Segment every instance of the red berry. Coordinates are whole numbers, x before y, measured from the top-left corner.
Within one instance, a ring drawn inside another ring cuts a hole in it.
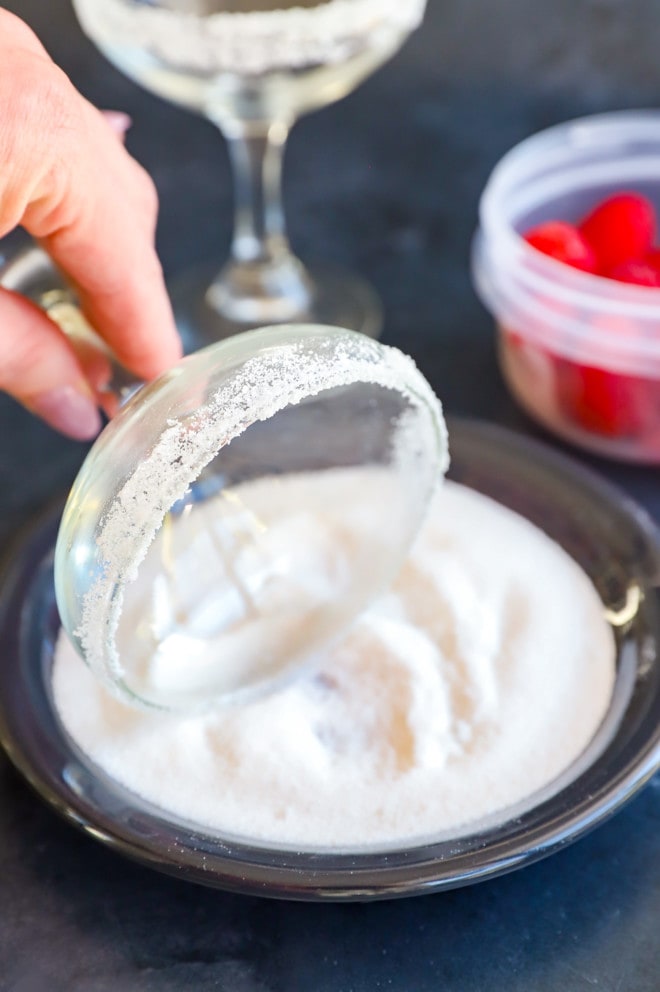
[[[602,367],[617,360],[618,346],[623,340],[633,345],[643,332],[637,322],[632,318],[616,313],[593,314],[589,322],[591,345],[590,352],[595,365],[580,364],[566,359],[558,359],[556,369],[556,395],[565,415],[579,426],[593,433],[612,438],[637,438],[648,433],[660,417],[660,384],[658,380]]]
[[[651,250],[655,236],[656,224],[655,212],[652,204],[644,197],[635,193],[622,193],[606,198],[580,223],[579,230],[595,252],[598,271],[604,275],[608,275],[618,266],[627,261],[641,259]]]
[[[624,262],[612,269],[609,275],[610,278],[617,281],[634,285],[650,287],[660,287],[660,268],[657,268],[645,261],[629,260],[630,261]]]
[[[587,241],[574,225],[561,221],[548,221],[533,228],[526,232],[524,239],[532,246],[541,252],[575,268],[588,272],[596,272],[596,256]]]
[[[660,412],[658,382],[644,377],[628,375],[597,367],[578,365],[567,360],[559,360],[556,365],[556,377],[557,396],[565,415],[582,428],[605,437],[618,438],[631,438],[643,435],[656,423]]]
[[[645,255],[643,261],[650,266],[660,272],[660,249],[654,248],[649,252]]]

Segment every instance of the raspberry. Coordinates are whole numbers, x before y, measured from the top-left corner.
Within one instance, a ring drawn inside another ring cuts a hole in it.
[[[641,260],[652,248],[656,227],[655,211],[651,203],[644,197],[635,193],[620,193],[607,198],[598,205],[579,225],[579,230],[595,253],[599,274],[608,275],[621,264],[633,260]]]
[[[541,252],[575,268],[588,272],[596,272],[596,256],[586,240],[574,225],[561,221],[548,221],[533,228],[525,233],[524,238],[526,242]]]

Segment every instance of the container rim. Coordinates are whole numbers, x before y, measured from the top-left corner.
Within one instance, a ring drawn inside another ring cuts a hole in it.
[[[542,163],[559,159],[568,165],[579,160],[579,153],[599,148],[623,149],[627,142],[654,143],[656,154],[660,157],[660,110],[625,110],[577,118],[551,126],[524,139],[505,154],[494,167],[480,198],[478,213],[482,236],[487,246],[484,255],[498,269],[516,265],[518,280],[539,295],[548,294],[569,304],[610,312],[614,305],[618,314],[644,320],[660,320],[660,293],[649,288],[614,282],[601,276],[579,271],[539,252],[526,243],[507,218],[503,204],[515,188],[532,177]]]

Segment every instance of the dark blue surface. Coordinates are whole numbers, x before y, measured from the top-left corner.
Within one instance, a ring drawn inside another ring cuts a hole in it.
[[[658,779],[621,814],[570,849],[514,875],[457,892],[387,904],[322,906],[274,903],[199,889],[131,865],[63,824],[33,796],[4,758],[0,758],[0,991],[5,992],[172,992],[218,990],[230,992],[505,992],[656,992],[660,987],[660,787]],[[630,106],[654,106],[660,95],[660,16],[653,0],[500,0],[431,0],[426,24],[401,55],[344,102],[313,115],[295,128],[284,172],[291,238],[302,256],[344,262],[364,272],[378,288],[387,308],[386,338],[414,355],[451,412],[481,416],[532,434],[538,433],[510,401],[496,369],[491,324],[469,287],[468,254],[479,192],[498,157],[520,138],[551,123],[584,113]],[[136,120],[128,145],[155,177],[162,199],[159,245],[166,270],[173,274],[192,261],[224,256],[229,240],[231,192],[226,152],[211,126],[146,94],[111,69],[80,34],[66,0],[15,0],[4,5],[25,17],[78,86],[98,105],[128,110]],[[0,400],[0,539],[5,540],[44,502],[68,486],[84,450],[57,438],[7,399]],[[660,477],[657,472],[582,458],[639,499],[660,522]]]

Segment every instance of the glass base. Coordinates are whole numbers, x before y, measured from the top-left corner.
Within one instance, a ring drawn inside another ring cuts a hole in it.
[[[308,274],[311,281],[311,301],[303,310],[279,320],[266,316],[258,320],[242,321],[223,313],[213,302],[209,288],[217,274],[217,266],[194,270],[171,282],[169,288],[178,328],[182,338],[185,352],[190,353],[208,345],[253,328],[278,323],[308,323],[330,325],[357,331],[374,338],[380,337],[383,324],[383,309],[380,300],[372,288],[360,278],[344,271],[327,268],[311,270]]]

